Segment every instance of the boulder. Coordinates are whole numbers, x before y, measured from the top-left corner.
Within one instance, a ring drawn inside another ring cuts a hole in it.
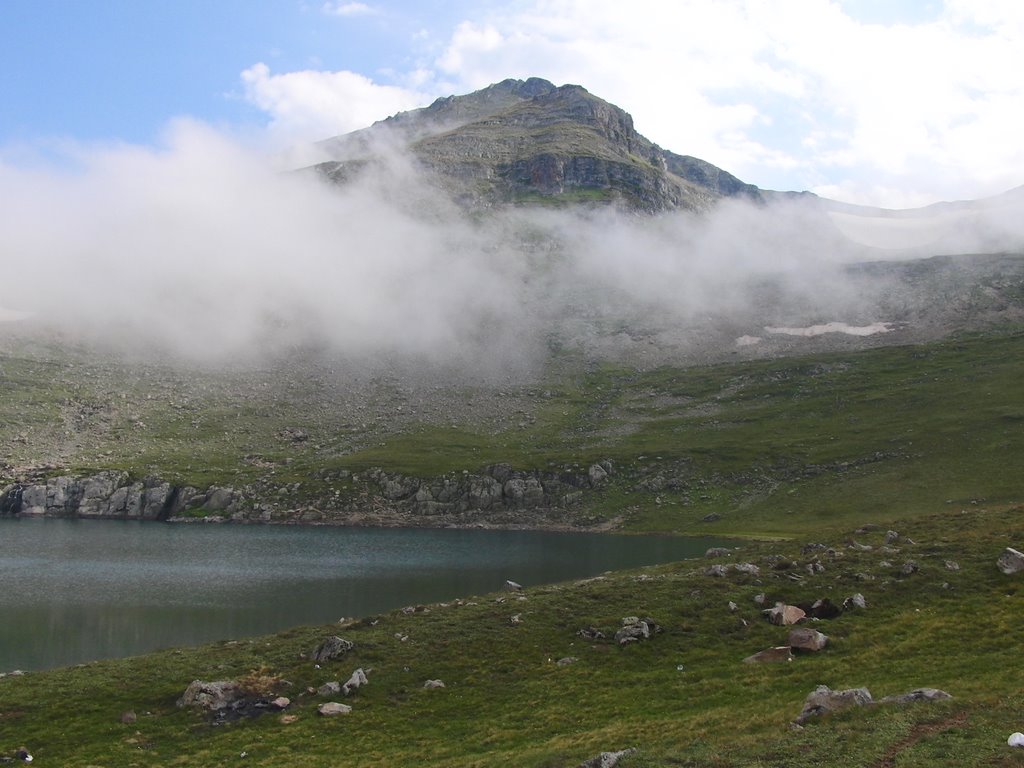
[[[737,572],[744,573],[749,575],[756,576],[760,574],[760,570],[758,566],[752,563],[736,563],[733,567]]]
[[[731,556],[732,550],[722,547],[712,547],[705,551],[705,557],[711,558],[727,556]]]
[[[318,713],[323,716],[333,716],[351,713],[352,709],[351,706],[336,702],[329,702],[318,705]]]
[[[291,703],[290,699],[284,696],[280,696],[271,701],[270,704],[277,709],[286,709]]]
[[[779,602],[772,608],[762,611],[770,623],[777,625],[784,626],[793,625],[804,619],[806,615],[804,611],[796,606],[783,604]]]
[[[622,618],[622,628],[615,633],[615,640],[619,645],[623,645],[641,640],[645,640],[650,638],[654,634],[661,631],[661,627],[650,617],[639,618],[634,616]]]
[[[721,564],[715,564],[705,569],[704,573],[706,576],[717,577],[723,577],[727,575],[729,566]]]
[[[362,668],[357,668],[352,674],[346,683],[341,685],[341,692],[346,696],[350,695],[361,686],[368,683],[367,676]]]
[[[743,661],[746,663],[766,663],[789,662],[794,659],[789,646],[778,646],[769,648],[747,657]]]
[[[842,608],[832,603],[828,597],[819,599],[810,604],[801,604],[799,607],[804,610],[808,618],[817,619],[833,619],[842,614]]]
[[[997,565],[1001,572],[1006,575],[1013,575],[1024,570],[1024,553],[1012,548],[1007,547],[997,560]]]
[[[1009,746],[1014,747],[1024,747],[1024,733],[1016,732],[1011,734],[1007,742]]]
[[[222,681],[206,682],[195,679],[186,689],[176,703],[179,708],[190,707],[198,707],[210,711],[215,711],[223,709],[244,697],[244,692],[237,681]]]
[[[317,694],[324,697],[337,695],[337,694],[341,693],[341,684],[337,681],[330,681],[325,683],[316,689]]]
[[[843,610],[850,610],[856,608],[861,610],[866,609],[866,601],[864,597],[861,593],[857,593],[844,599],[843,604]]]
[[[938,701],[952,699],[951,695],[939,689],[931,688],[918,688],[903,694],[887,696],[878,701],[879,704],[903,704],[914,703],[922,701]]]
[[[355,647],[354,643],[337,636],[331,636],[324,639],[314,651],[312,655],[313,660],[318,663],[323,663],[341,657],[350,651]]]
[[[787,638],[787,644],[790,648],[813,652],[817,652],[825,648],[829,640],[828,636],[814,629],[805,627],[791,629]]]
[[[625,750],[610,752],[603,752],[596,756],[579,764],[576,768],[615,768],[623,758],[636,752],[636,748],[630,748]]]
[[[813,692],[806,697],[803,708],[795,722],[801,725],[812,718],[838,711],[854,706],[862,706],[874,702],[870,693],[867,688],[857,688],[838,691],[834,691],[827,686],[818,686]]]

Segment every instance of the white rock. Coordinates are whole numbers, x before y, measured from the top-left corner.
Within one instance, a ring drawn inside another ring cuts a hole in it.
[[[1014,732],[1008,739],[1008,745],[1015,747],[1024,747],[1024,733],[1018,732]]]

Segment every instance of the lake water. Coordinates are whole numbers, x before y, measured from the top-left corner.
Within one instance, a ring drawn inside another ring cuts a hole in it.
[[[42,669],[95,659],[136,655],[161,648],[265,634],[298,625],[329,623],[344,617],[362,617],[411,604],[441,601],[499,590],[507,578],[528,586],[588,576],[608,570],[673,561],[702,554],[710,546],[724,545],[721,540],[520,531],[381,529],[215,525],[47,519],[1,519],[0,524],[0,671]]]

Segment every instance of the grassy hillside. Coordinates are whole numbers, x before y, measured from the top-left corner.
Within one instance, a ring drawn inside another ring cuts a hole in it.
[[[1013,674],[1019,655],[1022,576],[1003,576],[994,565],[1005,544],[1024,542],[1023,508],[990,506],[951,510],[892,523],[902,536],[885,550],[882,530],[804,536],[788,543],[745,544],[730,557],[680,563],[511,593],[492,594],[373,617],[349,625],[300,628],[277,635],[0,679],[0,755],[25,745],[41,765],[86,766],[240,765],[287,766],[572,766],[605,750],[638,749],[622,766],[845,766],[1024,765],[1024,752],[1006,747],[1006,737],[1019,727],[1023,697]],[[825,650],[781,664],[744,664],[745,656],[784,642],[788,630],[765,622],[754,597],[763,592],[767,605],[864,594],[867,606],[812,625],[831,637]],[[287,710],[221,723],[174,703],[194,678],[276,682],[292,702]],[[806,697],[819,683],[838,689],[867,685],[876,698],[921,687],[938,687],[953,695],[952,701],[857,708],[810,721],[800,730],[789,727]],[[652,616],[664,629],[650,639],[619,647],[612,636],[624,616]],[[307,691],[362,667],[370,681],[349,698],[322,696]],[[336,633],[356,643],[349,655],[318,667],[307,657],[323,637]],[[709,563],[755,562],[761,574],[705,575]],[[317,714],[317,705],[333,698],[351,704],[353,713],[328,719]],[[802,545],[813,540],[836,550],[803,554]],[[602,629],[606,639],[584,639],[579,629]],[[426,679],[442,679],[444,689],[423,690]],[[812,576],[805,567],[814,561],[825,568]],[[137,715],[135,723],[120,722],[128,709]],[[846,546],[851,537],[870,551]]]
[[[450,386],[404,383],[395,377],[340,378],[325,368],[289,366],[251,372],[196,374],[153,365],[138,370],[84,356],[69,360],[40,349],[0,357],[6,390],[0,401],[0,436],[13,466],[44,462],[82,471],[117,468],[199,486],[260,484],[270,490],[301,481],[299,502],[325,508],[365,493],[365,486],[336,480],[338,469],[358,473],[372,466],[424,478],[507,462],[520,469],[580,466],[608,458],[618,467],[610,483],[584,497],[583,510],[590,520],[617,520],[625,530],[750,535],[788,535],[806,530],[927,513],[939,507],[1021,501],[1020,482],[1012,468],[1024,464],[1024,409],[1019,392],[1024,373],[1024,329],[1012,326],[926,344],[680,369],[632,370],[606,365],[575,365],[563,361],[529,384]]]

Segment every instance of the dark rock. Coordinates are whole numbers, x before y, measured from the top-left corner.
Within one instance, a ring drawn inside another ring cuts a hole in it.
[[[176,704],[179,708],[190,707],[198,707],[210,711],[214,711],[224,709],[244,697],[244,692],[237,681],[224,681],[206,682],[195,679],[186,689],[182,696],[177,700]]]
[[[842,608],[832,603],[829,598],[823,598],[817,600],[810,604],[800,604],[799,607],[804,610],[808,618],[832,620],[842,614]]]
[[[312,655],[313,662],[324,663],[343,656],[355,647],[354,643],[337,636],[326,637],[314,651]]]
[[[701,518],[701,522],[715,522],[721,520],[721,515],[714,513],[710,513]]]

